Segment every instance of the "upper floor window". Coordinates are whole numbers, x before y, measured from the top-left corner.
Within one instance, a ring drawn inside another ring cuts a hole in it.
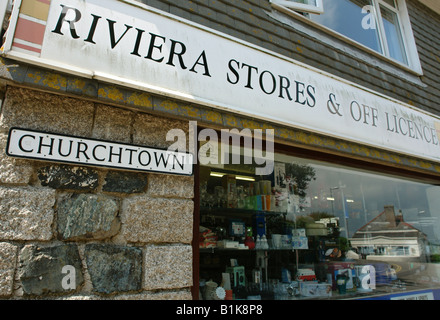
[[[310,20],[319,24],[357,42],[391,59],[409,67],[414,70],[421,72],[414,39],[411,29],[407,10],[405,0],[288,0],[271,0],[271,2],[289,9],[291,12],[299,12],[310,19]]]

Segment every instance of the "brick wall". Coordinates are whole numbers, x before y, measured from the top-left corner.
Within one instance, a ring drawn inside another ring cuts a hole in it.
[[[21,298],[100,299],[191,299],[192,273],[193,202],[194,190],[194,178],[93,168],[11,158],[2,153],[0,157],[0,298],[12,299]],[[188,123],[153,116],[135,111],[123,110],[106,105],[14,87],[8,87],[1,109],[0,128],[0,147],[5,148],[8,130],[12,126],[155,147],[165,148],[165,135],[170,128],[180,128],[187,132]],[[67,282],[74,273],[76,283]]]

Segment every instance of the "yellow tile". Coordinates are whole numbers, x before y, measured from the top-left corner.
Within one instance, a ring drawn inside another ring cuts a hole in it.
[[[44,0],[23,0],[20,9],[20,13],[36,18],[40,20],[46,21],[47,19],[50,5],[50,1]]]

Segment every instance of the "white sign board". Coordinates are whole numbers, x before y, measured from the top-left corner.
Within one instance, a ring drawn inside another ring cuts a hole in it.
[[[389,299],[392,300],[435,300],[433,292],[429,291],[430,292],[416,293],[414,294],[400,295],[393,296]]]
[[[437,117],[400,102],[272,52],[151,8],[133,1],[102,0],[26,0],[26,5],[20,7],[20,1],[16,0],[3,52],[8,57],[88,77],[144,90],[285,125],[388,150],[436,161],[440,160],[440,146],[439,141],[440,121]],[[27,8],[29,2],[34,2],[33,11]]]
[[[139,146],[115,143],[98,140],[61,135],[27,130],[16,128],[12,128],[9,133],[6,151],[8,156],[41,160],[93,166],[100,166],[112,168],[139,171],[157,172],[169,174],[187,175],[191,175],[193,171],[193,163],[192,154],[143,147]]]

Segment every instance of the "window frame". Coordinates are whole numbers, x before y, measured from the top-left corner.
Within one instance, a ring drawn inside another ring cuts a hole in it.
[[[283,6],[290,9],[309,13],[320,14],[324,13],[323,0],[316,0],[316,5],[306,4],[296,2],[293,0],[270,0],[270,2]]]
[[[406,0],[396,0],[396,8],[393,8],[397,15],[405,53],[407,60],[407,64],[393,58],[387,53],[382,53],[370,48],[363,44],[328,27],[310,19],[307,15],[313,12],[302,11],[280,4],[287,1],[283,0],[269,0],[272,7],[276,10],[284,13],[318,29],[345,42],[352,46],[359,48],[395,66],[418,76],[422,76],[423,72],[412,28],[406,3]],[[373,6],[375,17],[377,20],[377,28],[383,28],[382,18],[381,14],[377,12],[382,4],[386,9],[390,9],[390,5],[382,0],[373,0]],[[380,30],[380,39],[382,50],[384,46],[383,40],[384,29]],[[332,41],[326,41],[332,43]]]
[[[5,0],[1,2],[0,3],[0,30],[2,30],[4,21],[7,16],[7,14],[11,13],[13,4],[13,1],[11,0]]]
[[[390,51],[389,39],[386,36],[385,26],[384,26],[381,6],[397,15],[396,16],[404,52],[402,53],[405,57],[406,64],[409,65],[410,63],[409,51],[405,35],[405,31],[403,27],[401,15],[405,14],[400,11],[399,2],[398,0],[395,1],[396,7],[390,6],[386,1],[382,0],[372,0],[374,4],[375,9],[375,13],[377,21],[377,25],[381,39],[382,50],[385,56],[392,59]]]

